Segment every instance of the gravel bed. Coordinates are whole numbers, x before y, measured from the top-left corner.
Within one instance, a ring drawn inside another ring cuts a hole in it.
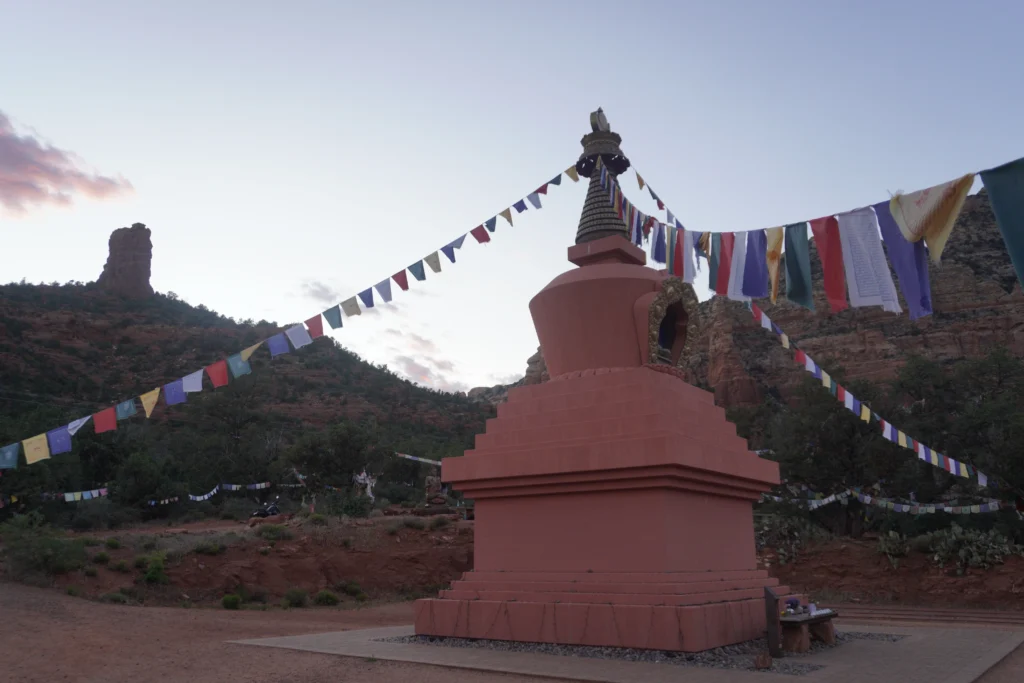
[[[524,652],[603,659],[612,659],[738,670],[757,671],[752,664],[756,654],[767,651],[767,639],[760,639],[694,654],[647,650],[604,647],[578,646],[491,640],[480,640],[456,638],[442,638],[426,636],[406,636],[385,639],[386,642],[495,650],[513,652]],[[784,658],[774,660],[770,672],[800,676],[819,670],[821,666],[799,661],[804,655],[789,654]],[[873,640],[889,642],[896,642],[905,636],[899,635],[875,633],[837,632],[837,646],[855,640]],[[831,648],[819,642],[813,642],[809,654],[826,650]]]

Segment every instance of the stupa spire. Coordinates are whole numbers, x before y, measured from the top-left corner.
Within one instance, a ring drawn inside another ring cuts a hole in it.
[[[576,245],[614,235],[620,235],[628,239],[628,231],[624,220],[619,217],[608,198],[608,193],[600,184],[600,170],[597,163],[598,157],[611,174],[616,176],[626,171],[631,164],[620,149],[621,137],[612,131],[600,107],[590,117],[592,131],[582,138],[581,143],[584,149],[575,167],[579,176],[590,179],[587,195],[581,216],[576,237]]]

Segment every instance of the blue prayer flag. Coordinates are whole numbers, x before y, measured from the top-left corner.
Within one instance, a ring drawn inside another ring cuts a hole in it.
[[[374,307],[373,292],[371,287],[367,289],[358,293],[359,298],[361,299],[365,307],[369,309]]]
[[[136,407],[134,398],[116,404],[115,411],[117,420],[121,420],[129,418],[136,414]]]
[[[237,379],[238,377],[251,373],[251,367],[249,362],[242,359],[240,354],[235,354],[227,358],[227,364],[231,371],[233,377]]]
[[[526,202],[522,199],[518,200],[512,207],[516,209],[517,213],[521,213],[527,210]]]
[[[422,260],[413,264],[408,267],[408,271],[413,274],[414,278],[419,281],[424,281],[425,279],[424,265]]]
[[[72,450],[70,433],[68,431],[67,426],[63,426],[47,432],[47,438],[50,454],[53,455],[70,452]]]
[[[547,183],[550,185],[560,185],[561,183],[562,175],[560,172],[560,174],[556,176]]]
[[[496,215],[487,220],[484,224],[489,232],[495,232],[496,226]]]
[[[290,352],[290,347],[284,333],[279,333],[267,339],[267,344],[272,358]]]
[[[180,379],[163,386],[165,402],[168,405],[173,405],[185,403],[187,399],[183,384],[183,380]]]
[[[20,443],[14,443],[0,449],[0,469],[16,469],[18,464],[18,460],[20,449]]]

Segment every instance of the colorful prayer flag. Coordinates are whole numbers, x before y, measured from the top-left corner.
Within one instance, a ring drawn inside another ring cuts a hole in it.
[[[837,218],[846,281],[850,303],[853,307],[880,306],[886,311],[896,313],[902,311],[880,240],[878,223],[873,209],[869,207],[840,214]]]
[[[183,389],[185,393],[196,393],[202,391],[203,379],[204,371],[201,369],[182,377]]]
[[[312,338],[304,325],[299,324],[285,330],[285,334],[296,350],[312,343]]]
[[[871,412],[868,406],[861,404],[860,416],[861,420],[869,423],[871,418]]]
[[[775,304],[777,299],[780,271],[781,257],[783,249],[784,237],[784,229],[781,227],[771,228],[766,230],[766,261],[769,277],[771,302]]]
[[[430,268],[434,273],[441,273],[441,268],[439,256],[439,252],[435,251],[423,258],[424,261]]]
[[[546,183],[541,186],[535,190],[535,194],[542,194],[546,195],[547,194],[548,184]],[[539,204],[536,208],[540,208]]]
[[[320,314],[317,314],[306,320],[305,324],[309,332],[310,338],[315,339],[323,336],[324,332],[322,319]],[[247,360],[247,358],[243,358],[242,360]]]
[[[657,222],[655,226],[654,233],[652,240],[652,244],[651,257],[654,262],[662,264],[666,263],[666,241],[667,237],[665,227],[661,222]]]
[[[735,243],[735,233],[722,233],[716,235],[719,239],[719,243],[715,245],[718,254],[717,269],[717,277],[714,288],[717,294],[724,296],[729,294],[729,285],[731,278],[731,272]]]
[[[462,248],[465,238],[465,234],[464,234],[441,249],[450,261],[452,263],[456,263],[455,250]]]
[[[560,186],[561,184],[561,174],[560,174],[551,179],[547,184],[548,185],[553,185]]]
[[[284,333],[279,333],[267,339],[267,345],[272,358],[289,353],[291,349],[285,336]]]
[[[1024,158],[984,171],[980,175],[988,194],[996,221],[1020,282],[1024,285]]]
[[[814,307],[807,223],[803,222],[785,226],[786,282],[786,296],[790,301],[813,311]]]
[[[881,202],[873,206],[889,260],[898,277],[899,284],[910,311],[910,319],[914,320],[933,313],[932,308],[927,251],[923,241],[912,243],[905,239],[891,214],[889,202]]]
[[[510,209],[507,208],[498,214],[503,217],[509,224],[511,227],[513,224],[512,215]]]
[[[17,469],[21,443],[14,443],[0,448],[0,470],[7,469]]]
[[[974,182],[974,174],[971,173],[954,180],[906,195],[896,194],[890,201],[890,210],[904,237],[911,243],[925,239],[933,262],[938,263],[947,240],[962,209],[965,200]]]
[[[636,175],[638,186],[640,190],[643,190],[645,184],[643,179],[638,172]]]
[[[476,239],[478,243],[485,243],[490,241],[490,238],[488,234],[484,229],[483,226],[478,226],[469,232]]]
[[[215,389],[228,385],[228,371],[226,361],[221,360],[209,365],[205,369]]]
[[[399,286],[402,291],[407,291],[409,287],[408,282],[407,274],[404,269],[393,275],[392,278]]]
[[[497,216],[493,216],[483,223],[486,228],[488,232],[495,232],[496,228],[496,224]]]
[[[425,281],[425,274],[424,265],[422,259],[413,264],[408,267],[407,269],[413,276],[416,280],[421,281]]]
[[[744,232],[738,235],[732,234],[734,238],[728,284],[728,297],[733,300],[738,301],[746,301],[750,299],[743,292],[743,285],[745,273],[747,240]]]
[[[353,317],[361,315],[361,310],[355,297],[351,297],[340,304],[342,312],[348,317]]]
[[[241,351],[240,355],[243,361],[248,361],[256,350],[264,343],[261,341]]]
[[[833,313],[839,312],[849,307],[846,300],[844,265],[838,222],[834,216],[828,216],[810,221],[811,228],[822,265],[824,276],[824,286],[827,298]]]
[[[741,289],[743,295],[753,298],[766,298],[769,294],[769,277],[767,255],[767,236],[765,230],[754,230],[746,234],[746,248],[745,261]]]
[[[535,192],[528,195],[527,198],[534,207],[536,209],[541,209],[542,207],[541,202],[539,198],[539,194]]]
[[[389,279],[386,279],[376,284],[375,287],[381,299],[386,303],[390,303],[392,299],[391,283]]]
[[[26,462],[30,465],[50,457],[47,435],[44,433],[22,441]]]
[[[151,417],[153,411],[158,401],[161,389],[158,387],[148,392],[147,392],[139,397],[142,403],[146,417]]]
[[[335,306],[322,312],[321,315],[325,318],[332,329],[338,329],[343,327],[341,311],[340,306]]]
[[[92,416],[89,415],[82,418],[77,419],[73,421],[67,425],[68,433],[72,436],[76,435],[79,430],[86,424],[91,420]]]
[[[134,397],[132,398],[117,404],[115,407],[115,411],[118,421],[127,419],[133,416],[137,413],[137,410]]]
[[[367,309],[370,309],[374,307],[373,291],[372,288],[368,288],[363,291],[358,293],[359,298]]]
[[[99,434],[104,432],[116,430],[116,412],[114,407],[110,407],[94,414],[93,417],[95,433]]]
[[[235,354],[227,357],[227,365],[231,371],[231,375],[236,379],[244,375],[250,374],[251,368],[250,363],[242,359],[240,354]]]
[[[526,212],[527,208],[525,201],[522,198],[513,204],[513,209],[514,207],[518,213]]]
[[[186,402],[186,394],[183,385],[183,380],[180,379],[164,385],[163,390],[166,405],[174,405]]]
[[[573,182],[578,182],[579,176],[575,166],[571,166],[563,172],[567,175]]]

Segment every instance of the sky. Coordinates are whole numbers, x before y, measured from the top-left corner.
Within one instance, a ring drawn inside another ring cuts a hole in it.
[[[141,221],[153,231],[152,285],[234,318],[298,322],[375,284],[477,226],[576,162],[590,112],[601,106],[635,168],[690,230],[726,231],[771,227],[856,208],[1024,156],[1024,40],[1024,4],[1013,0],[955,3],[944,0],[862,1],[560,2],[441,0],[434,2],[88,1],[0,2],[0,282],[94,281],[104,265],[110,231]],[[388,305],[348,323],[335,336],[344,346],[425,386],[455,391],[513,381],[538,345],[528,308],[529,299],[570,266],[565,250],[573,241],[586,186],[564,181],[544,198],[481,246],[469,237],[456,260]],[[628,172],[621,183],[627,196],[649,214],[657,209]]]

